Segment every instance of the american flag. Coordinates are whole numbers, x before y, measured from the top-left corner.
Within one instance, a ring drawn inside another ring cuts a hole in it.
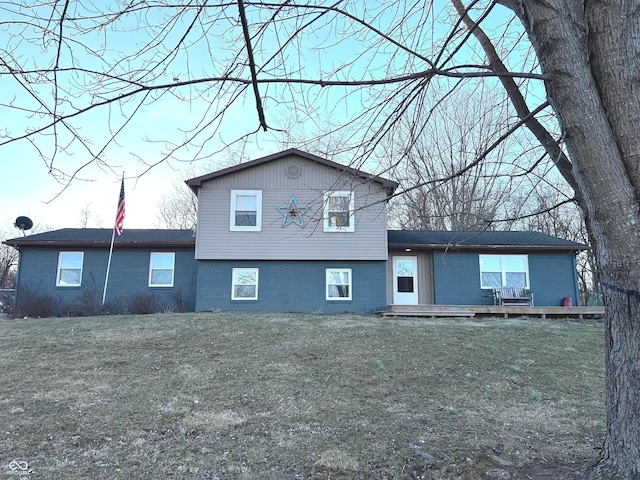
[[[124,176],[122,179],[120,193],[119,197],[116,217],[114,230],[116,235],[118,236],[122,235],[123,231],[123,223],[125,216],[125,204],[124,181]]]

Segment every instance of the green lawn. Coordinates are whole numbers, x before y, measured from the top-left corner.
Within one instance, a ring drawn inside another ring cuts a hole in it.
[[[555,478],[578,478],[576,471],[594,461],[604,433],[603,335],[601,322],[486,319],[460,320],[383,319],[371,316],[215,313],[15,320],[0,320],[0,478],[61,479],[413,479],[456,479],[513,478],[537,478],[535,474],[553,470]]]

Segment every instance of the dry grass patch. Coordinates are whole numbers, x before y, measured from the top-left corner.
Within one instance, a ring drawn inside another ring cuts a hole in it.
[[[232,427],[238,426],[245,422],[246,418],[232,411],[225,411],[221,412],[197,412],[189,415],[184,418],[183,423],[185,433],[193,435],[206,434],[218,434]]]
[[[602,325],[596,322],[488,319],[435,321],[408,319],[390,320],[367,316],[282,315],[218,313],[5,321],[0,324],[1,391],[0,396],[0,475],[9,472],[10,461],[27,462],[34,478],[74,479],[78,478],[327,479],[485,479],[492,468],[508,472],[512,479],[529,477],[541,465],[574,479],[579,468],[594,460],[604,432]]]
[[[321,453],[320,458],[315,464],[329,469],[339,471],[357,471],[359,467],[358,462],[348,453],[341,449],[335,448]]]

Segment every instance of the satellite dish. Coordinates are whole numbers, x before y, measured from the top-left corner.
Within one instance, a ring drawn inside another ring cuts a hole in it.
[[[14,226],[15,224],[15,227],[23,231],[30,230],[33,226],[33,221],[29,218],[25,216],[19,216],[16,220]]]

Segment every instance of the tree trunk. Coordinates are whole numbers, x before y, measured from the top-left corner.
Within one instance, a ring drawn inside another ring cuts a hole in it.
[[[638,30],[640,23],[634,5],[610,6],[592,1],[562,0],[517,0],[508,4],[519,16],[538,55],[549,100],[559,120],[581,197],[603,288],[606,309],[605,342],[607,434],[601,459],[589,478],[624,479],[640,479],[640,308],[640,261],[640,217],[638,205],[640,133],[640,90],[638,86]]]

